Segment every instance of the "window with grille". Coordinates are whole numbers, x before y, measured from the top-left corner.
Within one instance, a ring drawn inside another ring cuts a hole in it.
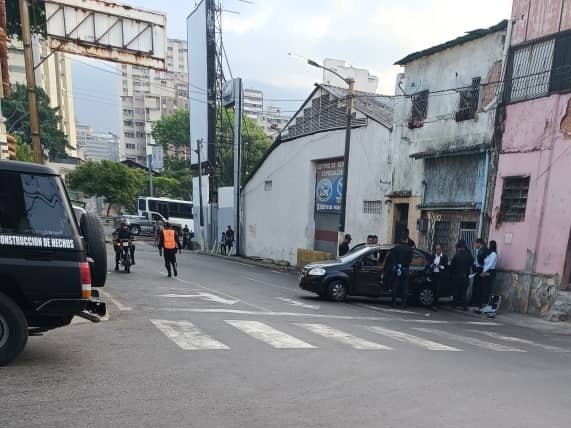
[[[418,128],[422,127],[427,116],[428,101],[429,91],[425,90],[417,93],[411,96],[412,104],[411,116],[410,116],[408,125],[410,129]]]
[[[479,103],[480,91],[480,87],[481,77],[476,77],[472,79],[471,86],[460,91],[460,96],[459,109],[456,115],[456,121],[461,121],[473,119],[475,118],[475,114],[478,108]]]
[[[273,184],[271,180],[266,180],[264,183],[264,190],[267,191],[271,191],[272,189],[272,184]]]
[[[504,100],[509,103],[536,98],[559,92],[571,90],[571,31],[557,33],[552,37],[513,48],[509,56],[504,93]]]
[[[524,221],[525,217],[529,187],[530,177],[506,177],[503,181],[503,187],[500,210],[500,220],[503,222],[519,222]]]
[[[374,214],[378,215],[381,214],[382,210],[382,201],[378,200],[375,200],[371,201],[363,201],[363,213],[366,214]]]

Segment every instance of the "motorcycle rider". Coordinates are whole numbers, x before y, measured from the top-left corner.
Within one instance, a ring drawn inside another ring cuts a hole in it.
[[[122,240],[129,240],[130,244],[129,251],[130,249],[131,263],[133,265],[135,265],[134,252],[135,254],[134,236],[126,222],[122,222],[120,227],[116,229],[113,233],[113,237],[114,247],[116,255],[115,260],[115,271],[119,271],[119,262],[121,258],[121,254],[122,250],[121,243]]]

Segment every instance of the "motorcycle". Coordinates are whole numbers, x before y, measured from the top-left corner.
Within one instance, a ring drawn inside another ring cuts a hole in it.
[[[125,272],[130,273],[130,269],[132,264],[130,248],[131,248],[131,241],[127,239],[124,239],[119,242],[121,254],[120,257],[120,262],[124,267]]]

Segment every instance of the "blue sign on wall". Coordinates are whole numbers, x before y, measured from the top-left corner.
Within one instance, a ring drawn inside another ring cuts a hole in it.
[[[316,211],[320,212],[341,213],[341,202],[343,182],[343,171],[344,163],[343,159],[316,162]]]

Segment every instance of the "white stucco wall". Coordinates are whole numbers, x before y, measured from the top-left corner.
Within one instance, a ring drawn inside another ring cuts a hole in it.
[[[313,249],[315,229],[314,214],[316,173],[314,161],[343,156],[345,134],[343,130],[315,134],[284,142],[273,151],[246,185],[242,193],[243,201],[243,229],[244,251],[247,256],[258,256],[296,263],[298,248]],[[383,240],[386,228],[384,224],[386,214],[377,215],[363,214],[363,200],[384,200],[384,189],[380,181],[386,179],[386,161],[389,148],[389,130],[370,120],[367,126],[353,130],[349,169],[349,181],[347,207],[347,232],[353,235],[354,243],[364,242],[369,233],[377,234]],[[264,190],[266,181],[272,181],[271,191]]]

